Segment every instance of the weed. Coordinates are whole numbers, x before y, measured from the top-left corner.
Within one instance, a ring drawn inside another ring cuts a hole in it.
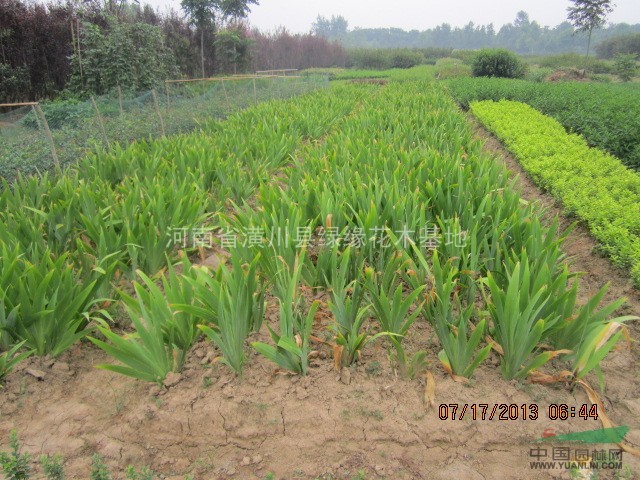
[[[368,375],[373,376],[380,376],[381,374],[381,366],[380,362],[376,361],[372,361],[365,367],[365,371]]]

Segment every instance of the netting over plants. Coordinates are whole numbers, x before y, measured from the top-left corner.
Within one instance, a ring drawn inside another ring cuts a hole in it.
[[[127,93],[121,90],[82,102],[69,101],[46,104],[0,108],[0,176],[10,181],[19,173],[30,174],[53,168],[56,163],[63,165],[78,161],[88,150],[98,146],[109,147],[138,140],[190,131],[208,120],[223,118],[234,111],[271,99],[286,98],[328,86],[328,78],[318,77],[284,77],[238,78],[167,82],[163,88],[145,92]]]

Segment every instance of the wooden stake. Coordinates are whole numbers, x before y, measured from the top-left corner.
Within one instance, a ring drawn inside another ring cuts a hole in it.
[[[93,96],[90,97],[92,103],[99,123],[105,142],[106,145],[109,145],[109,141],[106,132],[102,116],[101,115],[97,105]]]
[[[60,164],[55,147],[53,137],[50,130],[49,125],[39,104],[36,104],[34,107],[36,111],[40,117],[50,144],[53,159],[55,164],[59,169]]]
[[[118,92],[119,110],[121,116],[123,113],[123,106],[122,95],[122,91],[120,85],[118,85]]]
[[[166,136],[164,123],[159,107],[156,92],[154,88],[151,92],[153,97],[155,110],[157,115],[158,115],[161,127],[162,135],[162,136]]]

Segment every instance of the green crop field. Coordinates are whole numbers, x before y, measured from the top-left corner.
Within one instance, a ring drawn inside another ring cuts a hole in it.
[[[576,304],[576,283],[571,283],[555,228],[543,227],[535,211],[522,205],[501,169],[485,157],[461,114],[443,90],[427,82],[364,86],[348,85],[286,102],[271,102],[208,125],[196,133],[153,141],[88,156],[74,169],[52,176],[21,178],[11,187],[5,184],[1,199],[2,272],[0,297],[3,307],[2,342],[6,349],[20,343],[38,355],[58,355],[86,335],[126,366],[108,368],[161,384],[169,371],[180,371],[182,359],[203,328],[221,350],[225,362],[239,374],[244,364],[244,342],[251,329],[260,329],[265,291],[276,297],[281,309],[280,323],[272,329],[273,344],[256,344],[255,349],[284,367],[305,375],[312,316],[317,305],[305,305],[299,291],[302,286],[328,289],[336,343],[344,348],[343,365],[352,364],[366,344],[383,335],[396,347],[395,360],[403,372],[413,365],[401,345],[416,318],[434,324],[443,350],[441,360],[454,375],[469,376],[490,350],[481,344],[485,333],[494,338],[504,351],[501,366],[505,378],[524,378],[556,355],[553,351],[572,351],[562,356],[577,379],[583,377],[612,348],[618,336],[607,317],[621,302],[599,311],[596,307],[604,292],[597,293],[587,310]],[[230,266],[210,273],[184,262],[180,276],[171,267],[198,232],[209,236],[229,251]],[[97,307],[106,298],[122,297],[138,335],[121,337],[111,330],[109,311]],[[149,278],[168,268],[170,273],[162,295]],[[362,319],[373,314],[380,322],[378,335],[362,329]],[[136,297],[125,295],[127,281],[133,281]],[[252,232],[254,243],[235,238]],[[94,338],[99,329],[108,342]],[[285,175],[274,183],[275,172]],[[248,304],[236,303],[244,295]]]
[[[284,100],[271,100],[219,119],[202,122],[195,131],[109,148],[100,147],[64,169],[3,183],[0,198],[0,376],[4,380],[29,355],[44,362],[64,356],[79,345],[102,356],[98,368],[163,387],[184,369],[196,346],[209,341],[221,368],[240,385],[257,362],[268,362],[278,372],[300,377],[315,376],[311,363],[324,362],[342,375],[357,365],[376,371],[366,355],[376,348],[386,348],[388,364],[397,377],[417,382],[435,369],[472,388],[480,369],[497,371],[509,385],[553,377],[574,387],[589,378],[602,382],[601,364],[637,316],[620,314],[625,298],[610,298],[607,284],[584,294],[580,276],[570,270],[558,219],[543,220],[539,204],[525,201],[504,166],[488,154],[446,87],[434,81],[432,66],[385,73],[387,82],[351,82],[366,75],[345,77],[329,88]],[[616,264],[627,267],[640,285],[639,177],[609,154],[590,148],[580,136],[568,135],[561,125],[520,102],[471,102],[476,95],[467,93],[472,113],[512,151],[537,181],[561,199],[568,212],[584,220]],[[334,358],[318,359],[318,344],[329,346]],[[428,343],[417,332],[426,329],[432,334]],[[459,84],[456,91],[471,92],[470,84]],[[381,419],[380,411],[367,411],[370,417]]]

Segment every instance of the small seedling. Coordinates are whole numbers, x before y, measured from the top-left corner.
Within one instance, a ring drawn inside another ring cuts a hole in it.
[[[154,480],[154,472],[148,467],[142,467],[139,473],[133,465],[129,465],[126,470],[126,480]]]
[[[353,478],[352,480],[366,480],[366,471],[363,469],[362,469],[357,472],[357,473]]]
[[[64,472],[63,464],[64,462],[63,457],[59,454],[53,455],[55,456],[44,455],[40,457],[40,462],[43,471],[45,475],[46,480],[64,480],[65,477]]]
[[[111,480],[111,476],[107,466],[100,455],[94,454],[92,457],[92,466],[90,480]]]
[[[0,452],[0,464],[7,480],[26,480],[30,478],[31,467],[30,463],[31,459],[30,455],[26,453],[20,453],[20,446],[16,430],[12,430],[10,434],[10,452]]]

